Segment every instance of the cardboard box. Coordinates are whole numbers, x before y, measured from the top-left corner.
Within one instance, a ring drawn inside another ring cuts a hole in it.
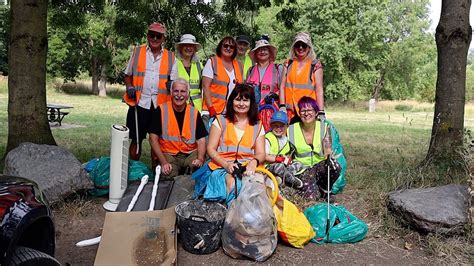
[[[177,265],[177,257],[176,217],[174,208],[169,208],[164,210],[154,211],[124,212],[107,213],[105,218],[101,241],[99,246],[94,265]]]

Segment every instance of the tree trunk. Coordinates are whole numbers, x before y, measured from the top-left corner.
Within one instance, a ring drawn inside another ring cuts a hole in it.
[[[8,141],[5,155],[11,150],[18,146],[21,142],[31,142],[39,144],[47,144],[56,145],[47,119],[46,96],[46,67],[47,41],[47,0],[16,0],[11,2],[10,16],[11,20],[11,27],[9,43],[8,114]]]
[[[385,72],[383,68],[379,71],[379,76],[376,81],[376,83],[374,86],[371,98],[376,100],[377,102],[380,96],[380,92],[384,86],[384,76]]]
[[[105,63],[103,63],[100,68],[99,86],[99,96],[102,97],[106,97],[106,83],[107,79],[106,70],[107,64]]]
[[[98,61],[96,56],[93,56],[91,62],[91,66],[92,84],[92,94],[97,95],[99,94],[98,81],[99,83],[99,76]]]
[[[436,42],[438,54],[438,62],[434,118],[429,149],[427,155],[427,159],[436,162],[442,161],[448,164],[454,164],[458,161],[460,154],[459,152],[463,145],[464,113],[465,97],[466,65],[468,48],[471,41],[472,33],[469,21],[470,0],[443,0],[442,5],[440,21],[436,29]]]

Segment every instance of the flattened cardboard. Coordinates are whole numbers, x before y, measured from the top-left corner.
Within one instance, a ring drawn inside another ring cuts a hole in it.
[[[101,241],[99,246],[94,265],[177,265],[177,257],[176,217],[174,208],[169,208],[164,210],[154,211],[124,212],[108,212],[105,218]]]

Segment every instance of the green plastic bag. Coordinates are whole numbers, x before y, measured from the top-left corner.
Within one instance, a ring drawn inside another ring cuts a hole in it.
[[[333,155],[334,157],[341,167],[341,171],[339,176],[332,188],[331,191],[334,194],[340,193],[346,185],[346,180],[345,175],[347,168],[347,162],[344,153],[344,148],[340,142],[340,138],[337,130],[333,123],[329,120],[325,120],[325,124],[331,129],[332,145]]]
[[[102,196],[108,194],[109,190],[110,163],[110,157],[106,157],[104,156],[99,159],[89,174],[89,178],[90,177],[94,184],[94,189],[89,190],[89,194],[96,196]],[[154,178],[152,171],[142,162],[133,160],[129,160],[128,177],[128,181],[135,181],[140,180],[145,175],[149,175],[149,180],[153,180]]]
[[[364,239],[368,231],[368,225],[364,222],[355,216],[343,207],[330,204],[330,221],[329,240],[326,234],[327,218],[327,204],[323,203],[319,203],[308,208],[304,212],[304,214],[312,226],[314,231],[316,232],[316,236],[311,241],[319,244],[328,243],[336,243],[340,244],[345,243],[354,243]]]

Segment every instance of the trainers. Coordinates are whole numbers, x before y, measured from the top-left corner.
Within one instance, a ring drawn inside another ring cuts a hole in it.
[[[293,187],[295,187],[299,189],[303,187],[303,183],[301,179],[298,178],[291,174],[289,174],[285,176],[285,182],[289,184]]]

